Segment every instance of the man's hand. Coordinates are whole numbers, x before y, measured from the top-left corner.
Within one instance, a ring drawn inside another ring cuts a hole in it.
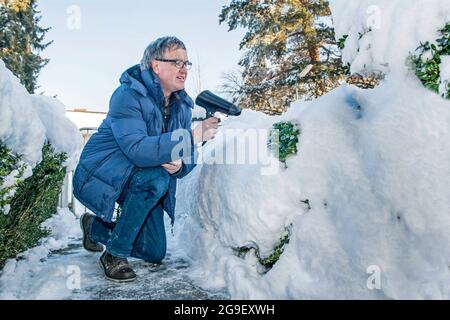
[[[219,119],[215,117],[211,117],[203,121],[194,128],[193,132],[194,144],[214,139],[216,134],[218,130],[218,127]]]
[[[162,163],[162,167],[170,174],[173,174],[177,172],[181,169],[182,165],[182,161],[181,160],[177,160],[169,163],[163,164]]]

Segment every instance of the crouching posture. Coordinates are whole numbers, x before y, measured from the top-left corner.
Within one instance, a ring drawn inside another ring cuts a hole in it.
[[[191,124],[193,101],[184,90],[188,71],[191,65],[188,60],[185,45],[176,37],[162,37],[151,43],[145,51],[141,64],[130,68],[123,73],[120,80],[121,84],[112,95],[108,114],[96,133],[90,139],[84,148],[73,178],[74,196],[96,215],[84,214],[80,220],[83,236],[83,245],[85,249],[94,252],[101,252],[106,248],[100,258],[100,263],[108,279],[118,281],[133,281],[136,275],[126,258],[135,257],[153,263],[160,263],[166,254],[166,239],[164,223],[164,210],[174,222],[176,183],[177,179],[183,178],[195,167],[195,144],[213,139],[217,131],[218,118],[211,118],[201,123],[192,131]],[[121,206],[121,213],[117,221],[112,221],[116,202]]]

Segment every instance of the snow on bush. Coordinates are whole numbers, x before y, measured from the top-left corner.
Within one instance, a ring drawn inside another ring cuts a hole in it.
[[[431,0],[427,1],[413,0],[380,0],[376,1],[366,0],[357,0],[343,1],[335,0],[330,3],[337,40],[348,34],[343,52],[343,60],[344,64],[350,63],[352,73],[359,73],[363,74],[399,72],[403,74],[410,73],[406,58],[418,47],[421,42],[427,41],[434,42],[439,36],[438,30],[442,29],[450,19],[450,0]]]
[[[269,117],[246,111],[238,118],[228,120],[220,129],[241,128],[237,136],[244,135],[246,130],[264,128],[268,131],[276,122],[290,122],[301,126],[297,155],[286,158],[287,168],[270,175],[261,175],[262,165],[222,165],[204,161],[187,177],[179,182],[176,233],[181,254],[190,259],[194,268],[193,278],[206,288],[226,287],[233,298],[278,299],[352,298],[357,299],[450,299],[450,147],[450,102],[425,88],[407,64],[408,57],[424,39],[435,39],[450,16],[450,1],[393,0],[367,1],[354,0],[348,1],[335,0],[330,2],[338,39],[348,34],[343,53],[345,62],[349,62],[353,73],[381,73],[385,78],[374,90],[364,90],[345,84],[312,103],[295,102],[286,114],[279,117]],[[245,246],[258,248],[262,257],[270,256],[288,227],[291,231],[290,238],[278,260],[269,271],[262,269],[257,256],[250,251],[242,257],[234,249]],[[232,138],[212,141],[203,148],[204,158],[212,157],[211,148],[225,154]],[[444,60],[442,70],[448,70],[448,60]]]
[[[4,63],[0,59],[0,240],[0,270],[6,259],[14,257],[20,252],[36,244],[46,233],[39,225],[53,214],[56,210],[60,189],[67,169],[71,170],[75,165],[82,147],[82,137],[75,125],[65,116],[65,107],[54,98],[37,95],[29,95],[16,77],[5,67]]]
[[[65,106],[55,98],[39,95],[32,96],[33,108],[37,111],[38,115],[46,130],[46,136],[47,140],[54,148],[56,153],[64,152],[68,158],[64,164],[68,168],[65,170],[70,171],[74,169],[78,160],[82,146],[82,137],[79,130],[73,122],[66,117],[65,112]]]
[[[0,59],[0,139],[13,153],[23,155],[25,161],[32,165],[41,160],[41,152],[45,139],[45,128],[39,117],[38,113],[32,106],[32,97],[20,83],[18,79],[5,67],[4,62]]]
[[[56,99],[51,97],[38,95],[30,95],[15,76],[5,67],[4,62],[0,60],[0,140],[15,154],[22,155],[25,162],[33,167],[42,159],[42,148],[45,141],[50,142],[57,152],[65,152],[68,158],[66,165],[69,165],[69,170],[73,168],[78,157],[82,146],[82,139],[76,127],[65,115],[65,107]]]
[[[57,100],[50,97],[38,95],[30,95],[15,76],[6,67],[4,62],[0,60],[0,141],[5,153],[2,157],[3,162],[10,161],[2,164],[5,170],[12,169],[4,175],[0,171],[0,204],[6,214],[9,210],[8,202],[14,194],[18,183],[32,175],[32,169],[42,160],[42,149],[45,142],[50,142],[56,153],[63,153],[67,154],[67,160],[64,164],[69,171],[73,169],[81,151],[82,139],[77,127],[65,116],[65,107]]]
[[[0,279],[0,299],[58,299],[69,297],[72,292],[67,280],[69,276],[70,266],[61,265],[54,274],[50,275],[46,273],[45,264],[49,255],[53,252],[67,247],[71,243],[78,242],[81,236],[81,232],[78,221],[72,212],[66,208],[58,210],[55,215],[41,225],[51,231],[50,235],[46,238],[41,240],[41,244],[20,254],[17,259],[9,259],[6,264],[2,272]],[[29,281],[31,277],[34,281]]]
[[[439,70],[440,70],[440,82],[439,93],[440,93],[450,99],[450,48],[449,50],[449,55],[446,56],[441,58],[441,62]],[[450,47],[450,39],[449,41],[449,49]]]

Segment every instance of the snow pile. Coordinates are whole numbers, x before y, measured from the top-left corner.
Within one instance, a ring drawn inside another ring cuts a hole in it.
[[[82,138],[77,128],[65,115],[65,107],[57,100],[50,97],[38,95],[30,95],[15,76],[6,67],[4,62],[0,59],[0,141],[14,153],[23,156],[18,166],[25,168],[24,174],[18,178],[18,169],[11,172],[0,187],[2,189],[14,186],[18,179],[24,180],[32,175],[32,169],[42,160],[42,149],[45,142],[50,142],[57,153],[65,152],[68,158],[64,164],[68,171],[73,170],[79,157],[82,146]],[[12,188],[6,196],[11,198],[17,189]],[[8,204],[1,209],[7,214],[11,208]]]
[[[24,159],[27,163],[33,164],[40,161],[41,157],[41,150],[45,140],[45,128],[40,119],[36,111],[32,106],[32,98],[16,77],[5,67],[4,62],[0,59],[0,140],[6,144],[14,153],[23,155]]]
[[[64,152],[66,153],[68,158],[63,166],[67,166],[67,171],[72,171],[75,167],[82,149],[82,137],[77,127],[65,114],[65,107],[61,102],[54,98],[40,95],[33,95],[32,97],[33,107],[37,113],[46,130],[46,137],[57,153]]]
[[[204,119],[206,116],[206,111],[205,109],[201,107],[195,106],[193,110],[192,111],[192,117],[195,118],[200,119]]]
[[[445,56],[441,58],[440,73],[440,77],[441,85],[439,89],[439,93],[444,95],[445,96],[448,94],[446,93],[450,91],[450,54],[449,56]],[[448,98],[450,99],[450,95]]]
[[[30,95],[15,76],[6,68],[4,62],[0,60],[0,140],[11,150],[17,154],[23,155],[24,162],[33,167],[42,159],[42,148],[45,141],[49,141],[54,147],[56,152],[66,152],[68,159],[65,165],[67,165],[69,170],[73,169],[81,151],[82,143],[81,135],[76,127],[65,115],[65,108],[59,101],[54,98],[36,95]]]
[[[440,67],[440,74],[441,80],[442,82],[447,81],[449,81],[450,83],[450,56],[446,56],[442,58],[442,59]]]
[[[55,269],[55,273],[50,275],[45,272],[47,258],[53,251],[65,248],[71,243],[78,242],[82,235],[77,218],[66,208],[59,209],[57,214],[56,214],[41,225],[51,231],[50,236],[42,240],[40,245],[26,251],[18,256],[17,259],[9,259],[1,273],[0,282],[0,299],[63,299],[71,295],[73,291],[70,279],[70,275],[76,271],[75,266],[61,266]]]
[[[261,175],[262,165],[221,165],[205,161],[187,177],[179,182],[176,233],[181,254],[190,259],[194,267],[193,278],[206,288],[226,287],[233,298],[244,299],[316,299],[330,298],[347,299],[450,299],[450,179],[450,103],[423,86],[406,64],[409,54],[424,40],[437,38],[437,31],[445,24],[450,8],[450,1],[377,1],[381,27],[366,34],[360,40],[358,33],[363,33],[367,15],[373,13],[372,1],[339,1],[331,2],[338,38],[348,33],[344,58],[351,63],[353,72],[382,72],[386,77],[377,88],[370,90],[344,85],[312,103],[297,102],[281,117],[268,117],[247,111],[236,119],[229,119],[221,129],[221,133],[230,128],[255,129],[270,129],[275,122],[290,121],[300,125],[302,131],[297,155],[287,158],[287,168],[270,175]],[[258,246],[261,256],[268,257],[288,227],[291,231],[290,239],[277,263],[264,274],[253,252],[237,258],[235,247]],[[217,139],[204,147],[204,160],[226,152],[233,139]],[[246,130],[235,134],[244,135]],[[215,155],[210,151],[217,148]]]
[[[371,0],[358,0],[342,1],[330,1],[330,3],[337,40],[348,34],[343,55],[344,64],[351,63],[351,73],[358,73],[362,74],[400,72],[404,74],[409,72],[406,60],[409,54],[414,52],[421,42],[435,43],[439,35],[438,31],[444,27],[446,22],[450,22],[450,0],[430,0],[426,1],[414,0],[379,0],[375,2]]]

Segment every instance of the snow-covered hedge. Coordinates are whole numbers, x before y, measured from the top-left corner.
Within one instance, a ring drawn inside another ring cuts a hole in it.
[[[32,171],[32,175],[24,180],[18,179],[15,184],[14,193],[9,199],[8,208],[3,207],[0,213],[0,268],[3,266],[6,259],[15,257],[19,253],[37,244],[42,237],[48,235],[48,230],[41,228],[41,224],[54,214],[58,203],[59,195],[66,171],[63,164],[66,159],[65,153],[55,153],[51,145],[46,144],[43,149],[43,156],[42,160]]]
[[[424,86],[440,94],[444,98],[450,99],[450,73],[447,60],[450,59],[450,21],[445,26],[445,27],[439,30],[440,34],[438,39],[433,43],[426,41],[419,46],[416,51],[417,53],[411,56],[411,62],[417,76],[422,82]]]
[[[27,166],[21,161],[21,157],[12,153],[0,140],[0,207],[0,211],[5,214],[9,214],[11,200],[15,193],[15,191],[18,186],[21,179],[24,175]]]
[[[54,98],[36,95],[29,95],[25,89],[0,60],[0,269],[6,259],[13,257],[18,253],[36,244],[40,238],[46,234],[45,230],[41,229],[40,224],[52,215],[56,210],[58,196],[67,167],[70,171],[77,161],[82,144],[82,138],[77,128],[65,115],[65,107]]]
[[[239,127],[238,137],[253,129],[271,129],[275,122],[300,123],[301,131],[297,155],[286,158],[287,169],[271,175],[261,175],[261,165],[223,165],[208,161],[201,164],[187,177],[179,181],[176,232],[181,254],[191,260],[194,267],[192,275],[203,287],[227,288],[233,298],[276,299],[352,298],[357,299],[450,299],[450,147],[450,102],[424,87],[408,63],[409,55],[426,39],[438,39],[440,29],[450,21],[450,0],[349,0],[331,0],[331,6],[337,39],[342,39],[344,63],[349,63],[352,72],[363,75],[383,74],[380,84],[371,91],[345,84],[312,103],[296,102],[287,113],[279,117],[268,117],[245,110],[240,117],[228,120],[222,126],[220,131]],[[269,257],[277,247],[284,232],[290,227],[290,237],[277,261],[269,271],[261,270],[261,258]],[[209,153],[217,145],[220,154],[225,154],[234,140],[230,138],[215,140],[204,146],[203,152]],[[448,75],[450,59],[443,59],[440,68]],[[259,249],[240,255],[235,250],[243,247]]]
[[[274,152],[277,157],[281,162],[285,163],[286,159],[289,155],[297,154],[297,145],[299,141],[300,129],[295,127],[295,124],[288,122],[284,123],[277,123],[273,125],[273,129],[271,135],[271,139],[269,139],[269,148]]]

